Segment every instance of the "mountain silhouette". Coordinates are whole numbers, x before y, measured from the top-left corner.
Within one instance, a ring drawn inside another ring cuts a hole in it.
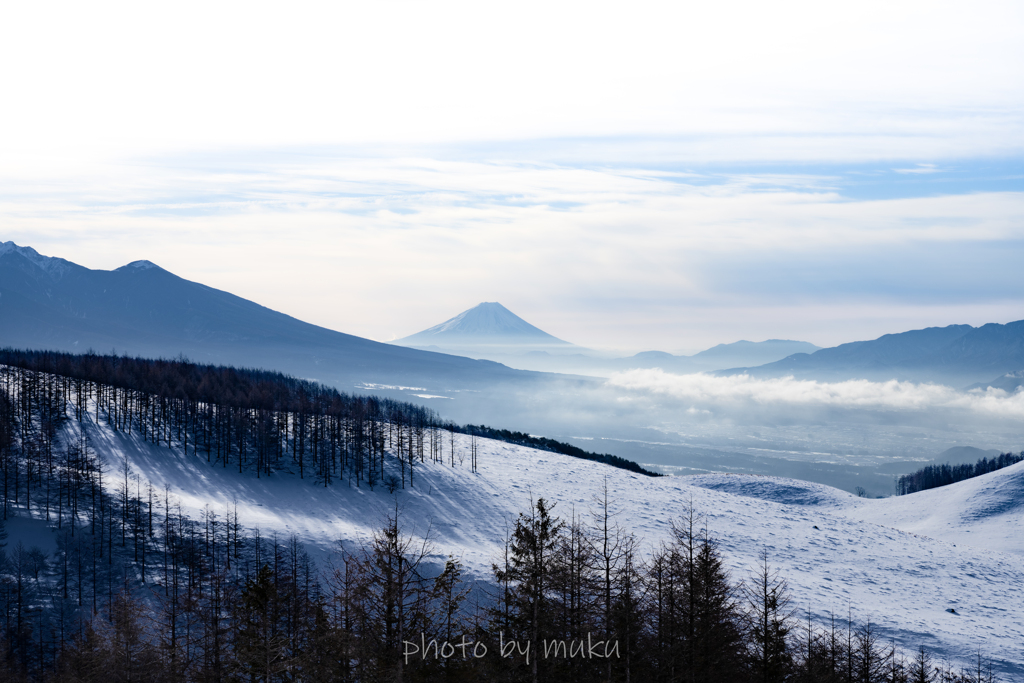
[[[526,379],[533,375],[494,363],[384,344],[310,324],[223,291],[184,279],[148,261],[136,261],[111,271],[89,269],[63,259],[43,256],[31,248],[0,242],[0,346],[82,352],[89,350],[153,357],[175,357],[182,354],[198,362],[273,369],[350,389],[355,384],[419,385],[427,387],[481,386],[505,381]]]
[[[1013,373],[1024,368],[1024,320],[1004,324],[990,323],[977,328],[967,325],[951,325],[884,335],[874,340],[853,342],[819,350],[811,354],[795,354],[778,361],[755,367],[726,370],[718,374],[748,374],[759,377],[778,377],[790,375],[799,378],[826,380],[843,380],[848,379],[934,381],[958,386],[990,379],[995,375]]]

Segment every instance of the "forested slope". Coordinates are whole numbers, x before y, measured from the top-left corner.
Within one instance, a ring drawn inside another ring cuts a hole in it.
[[[407,473],[412,486],[417,457],[422,463],[425,447],[434,461],[442,458],[445,430],[451,446],[453,433],[466,433],[533,446],[655,476],[631,461],[614,456],[590,453],[571,445],[480,425],[460,426],[422,406],[375,396],[355,396],[312,382],[269,371],[197,364],[186,360],[156,360],[121,356],[1,349],[0,365],[31,372],[12,374],[21,391],[32,397],[39,392],[54,396],[55,406],[67,400],[80,418],[90,400],[107,410],[108,422],[117,430],[131,433],[134,427],[147,442],[174,444],[205,454],[208,460],[266,475],[286,460],[297,465],[301,478],[310,475],[325,484],[347,476],[372,487],[384,478],[384,443],[393,445],[404,488]]]

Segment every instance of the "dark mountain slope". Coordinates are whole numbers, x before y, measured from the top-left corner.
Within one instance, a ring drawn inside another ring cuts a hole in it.
[[[112,271],[91,270],[62,259],[48,258],[9,242],[0,246],[0,346],[78,351],[116,351],[151,357],[172,357],[183,354],[197,361],[267,368],[341,385],[363,382],[369,383],[438,386],[473,386],[527,378],[532,374],[496,364],[380,343],[312,325],[228,293],[181,278],[149,262],[138,261]]]
[[[952,325],[885,335],[875,340],[855,342],[820,350],[812,354],[795,354],[779,361],[752,368],[739,368],[725,371],[721,374],[736,374],[744,372],[761,377],[793,376],[826,380],[862,378],[875,380],[898,379],[945,382],[957,386],[991,378],[998,373],[1009,373],[1024,368],[1024,320],[1005,324],[988,324],[978,328],[967,325]]]
[[[972,329],[929,357],[922,359],[923,363],[939,367],[947,367],[954,371],[961,368],[969,368],[988,377],[998,374],[1024,369],[1024,320],[1003,325],[991,323]]]

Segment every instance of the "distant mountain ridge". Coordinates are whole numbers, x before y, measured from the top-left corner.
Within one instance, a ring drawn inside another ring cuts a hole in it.
[[[999,449],[981,449],[969,446],[956,446],[947,449],[941,453],[930,463],[924,464],[973,464],[983,458],[991,458],[1000,454]]]
[[[800,352],[810,353],[821,348],[807,342],[774,339],[761,342],[740,341],[728,344],[721,344],[691,356],[675,355],[660,351],[644,351],[629,357],[615,357],[563,341],[527,322],[497,302],[484,302],[438,325],[392,342],[399,345],[489,359],[514,367],[545,372],[574,373],[602,376],[631,369],[660,368],[668,372],[687,373],[715,370],[743,364],[762,364]]]
[[[1012,373],[1024,368],[1024,320],[1004,324],[990,323],[977,328],[967,325],[951,325],[884,335],[874,340],[853,342],[817,351],[811,354],[795,354],[778,361],[754,367],[736,368],[723,371],[718,374],[729,375],[744,373],[759,377],[791,376],[827,380],[842,380],[847,379],[937,381],[960,385],[987,379],[999,374]]]
[[[978,389],[986,389],[990,388],[1001,389],[1009,393],[1017,391],[1024,383],[1024,370],[1019,370],[1004,374],[990,381],[984,382],[978,382],[968,387],[967,390]]]
[[[604,368],[612,372],[618,372],[636,369],[660,369],[670,373],[683,374],[714,371],[739,365],[755,365],[771,362],[798,353],[813,353],[821,348],[809,342],[789,340],[770,339],[762,342],[741,341],[720,344],[692,355],[676,355],[660,351],[645,351],[626,358],[616,358],[603,361]]]
[[[31,248],[4,241],[0,246],[0,346],[71,351],[116,351],[152,357],[184,355],[201,362],[271,368],[343,387],[364,383],[455,387],[527,380],[536,375],[490,362],[376,342],[312,325],[223,291],[183,279],[144,259],[110,271],[92,270],[62,258],[45,256]],[[689,357],[648,351],[627,359],[590,358],[581,354],[588,350],[572,345],[526,322],[499,304],[491,301],[404,340],[425,339],[429,347],[458,337],[468,347],[475,340],[509,340],[514,349],[531,349],[541,360],[548,352],[566,354],[562,367],[536,367],[541,371],[580,372],[596,363],[602,372],[655,367],[678,373],[716,370],[723,375],[745,373],[759,377],[791,376],[833,381],[848,379],[935,381],[961,387],[998,387],[1012,392],[1020,386],[1024,367],[1024,321],[979,326],[955,325],[915,330],[818,350],[806,342],[775,340],[720,345]],[[791,354],[773,362],[760,362],[758,354],[779,354],[789,350]],[[719,371],[725,361],[739,358],[750,363]],[[793,347],[814,352],[791,353]]]
[[[754,342],[743,340],[727,344],[723,343],[689,356],[674,356],[679,359],[685,358],[692,364],[699,366],[703,369],[723,361],[730,361],[741,357],[747,359],[751,364],[759,362],[764,363],[773,362],[781,356],[785,357],[797,353],[814,353],[822,348],[808,342],[790,340],[770,339],[760,342]]]

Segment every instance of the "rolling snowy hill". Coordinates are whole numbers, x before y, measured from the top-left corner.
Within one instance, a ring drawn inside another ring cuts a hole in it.
[[[126,458],[133,471],[162,491],[165,487],[197,519],[206,506],[218,512],[235,501],[242,523],[258,526],[264,535],[296,535],[323,560],[337,541],[362,542],[396,504],[411,530],[432,536],[438,563],[449,553],[461,558],[476,578],[487,579],[511,519],[539,496],[555,502],[557,515],[587,514],[607,481],[618,523],[640,536],[648,550],[667,538],[670,524],[690,502],[705,516],[735,578],[744,577],[764,547],[790,583],[802,615],[807,609],[820,624],[834,615],[872,621],[883,636],[908,648],[925,647],[967,659],[980,648],[1004,675],[1024,676],[1024,544],[1019,540],[1024,513],[1024,463],[953,486],[899,498],[865,500],[823,485],[777,478],[736,475],[649,478],[560,455],[483,439],[478,441],[479,472],[471,472],[468,465],[469,437],[455,436],[456,466],[427,462],[418,468],[415,488],[392,493],[336,483],[327,487],[285,472],[261,479],[210,464],[203,458],[158,446],[98,424],[93,443],[111,472],[120,470]]]

